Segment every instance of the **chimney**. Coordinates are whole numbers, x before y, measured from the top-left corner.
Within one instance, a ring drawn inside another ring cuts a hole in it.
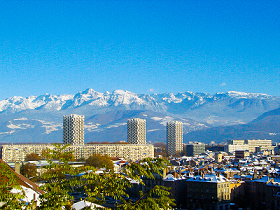
[[[167,172],[167,168],[164,168],[163,171],[163,180],[166,176]]]
[[[260,180],[263,176],[263,172],[261,171],[259,176],[260,178]]]
[[[35,210],[37,206],[37,202],[35,192],[33,195],[32,205],[31,209],[34,210]]]
[[[229,177],[229,172],[225,172],[224,175],[228,180]]]
[[[254,170],[253,179],[257,179],[257,170],[256,169]]]
[[[15,172],[19,174],[20,174],[20,163],[21,162],[17,161],[15,163]]]

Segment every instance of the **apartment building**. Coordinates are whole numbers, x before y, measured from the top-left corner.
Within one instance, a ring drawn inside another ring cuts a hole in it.
[[[251,153],[256,153],[254,152],[269,150],[273,150],[274,148],[272,145],[272,144],[271,140],[262,140],[258,139],[260,140],[230,140],[226,143],[228,144],[224,146],[224,151],[229,153],[233,153],[234,152],[237,150],[247,150]]]
[[[245,144],[248,144],[249,146],[249,152],[257,152],[257,150],[261,151],[268,150],[274,150],[274,147],[272,145],[272,141],[270,140],[266,140],[267,139],[263,140],[245,140]]]
[[[196,143],[189,144],[186,146],[186,150],[187,156],[193,156],[201,154],[201,153],[205,152],[205,144],[198,142],[194,142]]]
[[[82,146],[76,145],[71,145],[64,150],[67,151],[73,151],[73,156],[77,159],[85,158],[86,159],[92,155],[92,154],[96,154],[107,155],[111,157],[121,157],[133,161],[149,157],[154,157],[154,146],[150,144],[140,145],[141,144],[134,145],[136,144],[93,144],[91,145],[86,145]],[[41,155],[44,150],[49,149],[55,149],[54,145],[48,144],[36,144],[31,145],[23,144],[15,144],[11,145],[0,145],[0,158],[7,162],[24,161],[27,154],[33,153]]]
[[[64,144],[79,145],[84,145],[84,116],[80,115],[72,114],[70,115],[64,115],[63,118],[63,142]]]
[[[190,178],[186,180],[186,191],[187,209],[205,209],[214,210],[218,209],[225,210],[230,210],[230,183],[224,176],[220,175],[208,175],[210,174],[205,175],[201,174],[203,175],[198,175]]]
[[[55,148],[52,144],[8,144],[4,145],[1,145],[0,148],[0,159],[1,159],[6,162],[13,162],[20,161],[24,161],[27,154],[35,153],[36,154],[41,156],[43,151],[48,150],[46,149],[51,149],[51,150]]]
[[[133,119],[129,119],[127,123],[127,142],[131,144],[146,144],[146,121],[145,119],[135,118]]]
[[[178,121],[174,121],[170,122],[167,122],[166,129],[166,133],[167,151],[168,155],[172,155],[172,156],[176,155],[177,152],[179,152],[183,151],[183,123]]]

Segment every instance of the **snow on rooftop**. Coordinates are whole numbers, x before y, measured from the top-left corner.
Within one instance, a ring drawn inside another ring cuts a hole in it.
[[[174,178],[172,174],[168,174],[164,179],[164,181],[174,181],[178,179]]]
[[[75,202],[72,206],[72,209],[76,210],[80,210],[85,208],[86,207],[91,207],[91,209],[101,208],[105,208],[103,206],[99,205],[86,201],[82,200],[84,201],[80,201],[76,203]]]
[[[23,201],[28,202],[28,203],[32,201],[34,198],[34,196],[36,201],[37,199],[37,205],[41,204],[39,202],[39,194],[32,189],[30,188],[24,187],[26,186],[21,186],[22,189],[25,195],[25,198],[24,196]],[[22,193],[22,191],[18,189],[13,188],[11,191],[11,193]]]
[[[191,178],[186,180],[187,181],[203,182],[208,182],[219,183],[229,181],[222,175],[219,176],[215,175],[210,175],[208,174],[203,177],[199,175],[192,177]]]

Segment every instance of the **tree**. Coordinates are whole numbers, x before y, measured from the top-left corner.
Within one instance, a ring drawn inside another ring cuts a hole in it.
[[[29,153],[31,154],[27,154],[25,158],[25,161],[37,161],[42,159],[39,155],[34,153]]]
[[[140,190],[139,199],[134,203],[127,193],[127,189],[132,187],[132,183],[129,181],[132,179],[144,185],[141,179],[141,176],[144,176],[148,178],[154,179],[154,174],[161,174],[161,169],[166,167],[167,161],[159,158],[155,159],[147,158],[135,163],[131,163],[125,167],[122,173],[117,174],[111,171],[107,171],[102,174],[96,174],[94,170],[89,171],[89,166],[86,167],[87,171],[84,176],[80,177],[82,182],[81,186],[84,186],[84,191],[89,196],[85,199],[88,201],[99,204],[105,203],[105,197],[107,196],[111,197],[116,201],[115,205],[116,209],[124,210],[139,209],[169,209],[174,205],[174,200],[169,197],[170,194],[169,189],[163,186],[156,186],[145,194]]]
[[[71,203],[68,202],[73,198],[68,194],[74,191],[72,189],[81,190],[87,194],[86,200],[93,203],[101,204],[105,203],[105,198],[108,196],[113,198],[116,202],[116,208],[125,210],[136,209],[169,209],[174,204],[174,200],[169,197],[170,193],[168,188],[161,186],[156,186],[146,194],[140,191],[139,200],[135,202],[132,201],[126,191],[128,188],[132,187],[131,179],[135,180],[142,184],[141,176],[144,176],[148,178],[154,178],[153,174],[156,173],[161,174],[161,169],[167,166],[167,160],[146,158],[136,163],[132,163],[126,166],[121,173],[114,173],[113,170],[106,170],[103,174],[95,173],[97,168],[90,166],[72,168],[68,163],[72,153],[70,152],[64,152],[67,146],[55,145],[55,150],[49,150],[47,154],[49,165],[45,167],[46,171],[41,177],[48,182],[40,188],[47,192],[39,197],[41,205],[38,209],[59,209],[66,208],[71,209]],[[72,177],[69,179],[65,179],[66,174]],[[59,161],[53,161],[56,157]]]
[[[63,151],[70,145],[52,144],[56,147],[52,150],[48,149],[43,153],[49,165],[44,167],[46,172],[41,175],[41,179],[47,181],[44,185],[39,187],[47,193],[40,195],[40,207],[37,209],[71,209],[71,205],[70,201],[74,198],[68,194],[72,191],[71,187],[78,183],[72,181],[64,178],[66,174],[72,175],[76,175],[81,171],[77,168],[73,168],[68,164],[74,157],[72,152],[67,152]]]
[[[34,180],[32,181],[36,180],[37,176],[37,166],[33,163],[28,163],[30,162],[23,164],[20,169],[21,174],[28,178]]]
[[[154,143],[155,152],[155,156],[156,156],[160,155],[164,157],[168,157],[166,144],[162,142],[156,142],[158,143]]]
[[[93,154],[93,155],[89,157],[86,161],[85,165],[88,166],[92,166],[96,168],[104,168],[113,170],[114,166],[112,161],[110,157],[107,155],[103,156],[99,154]]]

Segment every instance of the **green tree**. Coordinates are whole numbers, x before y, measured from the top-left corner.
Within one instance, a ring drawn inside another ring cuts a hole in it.
[[[47,152],[47,160],[50,164],[46,167],[46,171],[41,177],[48,182],[41,188],[47,193],[40,196],[41,206],[39,209],[61,209],[63,207],[71,209],[71,203],[68,202],[73,198],[69,194],[74,188],[77,190],[82,190],[89,196],[85,199],[93,203],[101,204],[105,203],[105,197],[109,196],[118,201],[116,204],[116,208],[125,210],[136,209],[169,209],[175,203],[169,196],[170,194],[169,189],[162,186],[157,186],[155,187],[147,193],[140,192],[139,199],[136,203],[129,200],[129,196],[126,191],[128,188],[132,187],[130,180],[132,179],[137,181],[142,184],[141,176],[144,176],[148,178],[154,178],[153,174],[156,173],[161,174],[161,169],[167,166],[167,161],[162,159],[154,159],[148,158],[128,165],[123,169],[123,173],[115,173],[111,170],[107,170],[100,174],[94,173],[96,172],[96,168],[92,166],[88,166],[76,168],[72,168],[68,163],[71,156],[71,152],[64,152],[67,146],[55,145],[55,149]],[[71,175],[71,179],[65,179],[66,174]],[[84,176],[76,176],[82,172]],[[54,161],[55,159],[59,161]]]
[[[96,168],[104,168],[113,170],[114,166],[112,161],[110,157],[107,155],[103,156],[99,154],[93,154],[93,155],[89,157],[86,161],[85,165],[88,166],[92,166]]]
[[[105,196],[109,196],[115,199],[119,203],[116,203],[116,209],[124,210],[137,209],[170,209],[171,206],[175,205],[174,200],[169,197],[170,194],[169,189],[163,186],[156,186],[147,193],[145,195],[141,190],[139,196],[139,200],[135,202],[129,200],[129,196],[126,192],[127,189],[132,187],[130,180],[132,179],[144,185],[141,179],[141,176],[144,176],[148,178],[154,179],[154,174],[161,174],[161,169],[167,167],[167,161],[159,158],[155,159],[150,158],[146,158],[136,163],[132,163],[128,165],[124,168],[123,173],[117,174],[111,171],[101,174],[96,174],[94,170],[87,173],[82,177],[82,182],[81,186],[85,186],[84,190],[88,196],[86,199],[87,200],[94,203],[101,204],[105,202]],[[87,171],[88,170],[93,168],[86,167]]]
[[[77,175],[80,171],[70,166],[68,162],[74,159],[72,152],[67,152],[63,151],[70,145],[52,144],[56,147],[52,150],[49,149],[44,152],[44,155],[49,165],[45,166],[46,172],[42,174],[40,178],[46,181],[46,183],[39,187],[47,193],[40,195],[40,207],[37,209],[71,209],[71,200],[74,198],[68,194],[72,191],[71,186],[78,184],[72,180],[65,179],[65,174],[73,175]]]

